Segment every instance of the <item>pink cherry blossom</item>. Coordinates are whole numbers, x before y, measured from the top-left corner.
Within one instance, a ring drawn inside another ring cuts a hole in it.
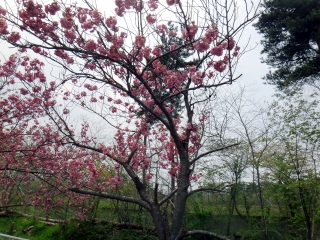
[[[95,41],[93,40],[89,40],[89,42],[88,40],[84,46],[85,49],[91,51],[95,51],[97,47],[97,45]]]
[[[147,181],[152,179],[153,175],[151,174],[146,174],[145,178]]]
[[[0,15],[6,15],[7,12],[6,9],[5,9],[0,6]]]
[[[209,49],[210,45],[208,43],[204,42],[195,42],[197,43],[193,43],[195,44],[193,45],[196,50],[200,52],[203,52]]]
[[[115,31],[119,29],[116,27],[117,23],[117,19],[115,17],[111,16],[112,17],[107,18],[105,22],[106,22],[107,28],[108,26],[111,30]]]
[[[137,1],[135,4],[134,8],[135,8],[137,12],[141,12],[143,10],[144,6],[143,1]]]
[[[155,15],[151,14],[148,14],[146,18],[147,22],[150,24],[152,24],[156,22],[156,18]]]
[[[175,0],[166,0],[167,4],[170,6],[174,5],[175,4]]]
[[[70,112],[70,110],[66,108],[63,110],[63,114],[69,114]]]
[[[158,57],[159,56],[162,54],[162,50],[160,46],[156,46],[152,51],[152,54]]]
[[[46,13],[50,13],[51,15],[55,15],[60,9],[60,7],[57,2],[53,2],[52,4],[49,4],[45,6],[45,11]]]
[[[20,40],[21,37],[19,32],[11,32],[10,35],[9,34],[7,38],[10,42],[14,42],[15,43]]]
[[[187,28],[183,30],[182,34],[182,38],[185,39],[190,38],[192,40],[194,39],[196,34],[198,30],[198,26],[197,26],[193,24],[188,26],[187,27]]]
[[[7,31],[7,27],[8,27],[7,23],[5,19],[0,17],[0,34],[8,34],[9,32]]]
[[[68,41],[69,43],[73,43],[76,38],[76,34],[74,30],[73,29],[71,30],[66,30],[64,31],[64,35]]]
[[[152,11],[156,10],[158,7],[157,0],[149,0],[148,3],[149,9]]]
[[[72,28],[74,23],[73,19],[70,17],[65,17],[60,19],[60,23],[62,27],[68,30]]]
[[[125,9],[123,8],[115,8],[115,11],[118,16],[123,17],[124,15]]]
[[[135,38],[135,42],[134,40],[133,45],[139,48],[141,48],[145,45],[146,39],[144,36],[136,36]]]
[[[226,69],[227,65],[223,62],[225,61],[218,61],[213,64],[215,70],[217,70],[218,72],[222,72]]]
[[[167,30],[167,26],[164,24],[159,25],[157,27],[157,31],[161,34],[165,34]]]
[[[210,52],[211,52],[212,55],[221,56],[223,53],[223,48],[220,46],[216,46],[212,48]]]
[[[231,50],[235,47],[236,43],[234,39],[232,38],[230,38],[228,42],[228,44],[227,49],[230,50]]]
[[[20,91],[22,95],[27,95],[29,93],[27,89],[23,88],[21,88]]]

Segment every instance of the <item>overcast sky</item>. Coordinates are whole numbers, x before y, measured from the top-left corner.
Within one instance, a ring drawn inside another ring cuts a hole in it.
[[[239,84],[247,86],[251,89],[256,89],[256,93],[257,97],[261,99],[265,99],[269,101],[271,100],[271,96],[275,93],[275,87],[271,85],[264,84],[264,80],[262,79],[266,74],[269,70],[267,65],[262,63],[261,62],[262,55],[261,54],[262,47],[260,43],[261,37],[256,31],[252,25],[248,26],[243,35],[240,46],[245,46],[247,40],[249,42],[247,50],[250,50],[244,54],[239,61],[238,67],[237,68],[237,72],[243,74],[241,79],[239,80]]]

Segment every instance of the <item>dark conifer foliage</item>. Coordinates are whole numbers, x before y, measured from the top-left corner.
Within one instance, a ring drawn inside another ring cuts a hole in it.
[[[273,68],[265,77],[267,83],[276,85],[279,90],[283,90],[288,87],[295,86],[301,87],[305,84],[313,83],[319,80],[320,72],[320,0],[265,0],[262,6],[264,8],[255,26],[259,33],[263,35],[262,46],[263,44],[263,53],[268,55],[262,60]]]
[[[197,65],[197,60],[193,59],[193,60],[189,59],[191,55],[195,54],[192,48],[189,50],[185,48],[181,48],[178,50],[171,50],[176,46],[181,46],[187,44],[187,41],[176,35],[171,35],[170,32],[176,32],[183,29],[183,26],[179,27],[171,22],[168,22],[168,27],[165,32],[160,38],[161,42],[159,42],[161,48],[164,55],[159,58],[160,63],[166,65],[167,70],[179,70],[188,69],[188,66]],[[164,105],[173,105],[174,107],[170,115],[174,118],[178,117],[179,114],[182,108],[181,104],[182,94],[171,97],[169,96],[173,94],[167,89],[163,81],[161,88],[156,92],[157,97],[163,101]],[[150,125],[155,124],[156,120],[153,116],[148,115]],[[161,79],[164,77],[162,73],[154,73],[154,77]],[[139,116],[147,113],[142,110],[137,113]]]

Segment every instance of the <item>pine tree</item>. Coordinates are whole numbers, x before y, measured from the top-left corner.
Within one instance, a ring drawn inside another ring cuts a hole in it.
[[[267,57],[262,60],[274,69],[267,74],[265,78],[268,83],[276,85],[279,90],[283,90],[289,87],[294,86],[301,87],[305,84],[312,84],[319,80],[320,72],[320,0],[265,0],[262,5],[264,8],[255,26],[259,33],[263,35],[262,43],[263,47],[262,53],[267,54]]]
[[[188,66],[197,65],[197,60],[195,59],[190,60],[189,57],[194,54],[193,49],[189,50],[185,48],[182,48],[176,51],[172,51],[169,47],[176,46],[181,46],[187,44],[186,40],[184,40],[180,37],[176,35],[169,35],[170,32],[178,32],[178,26],[175,26],[172,22],[168,22],[168,27],[165,32],[160,37],[161,42],[159,42],[163,53],[169,53],[164,55],[159,58],[160,63],[166,65],[167,70],[178,70],[187,69]],[[166,88],[165,83],[161,82],[161,88],[155,93],[159,99],[163,100],[165,105],[174,105],[171,115],[174,119],[178,116],[182,108],[181,95],[177,95],[173,97],[169,97],[172,94],[170,90]],[[155,124],[156,120],[152,115],[148,116],[150,125]],[[158,74],[154,73],[154,77],[160,79],[164,78],[162,73]],[[147,114],[142,110],[137,113],[139,115]],[[147,59],[147,63],[151,60]],[[182,25],[180,29],[183,29]]]

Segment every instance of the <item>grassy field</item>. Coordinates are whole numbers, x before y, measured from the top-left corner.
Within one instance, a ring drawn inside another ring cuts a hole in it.
[[[52,239],[57,240],[69,239],[67,240],[97,240],[101,239],[118,240],[124,239],[129,240],[153,240],[157,239],[152,227],[152,220],[149,213],[140,209],[136,206],[131,204],[114,204],[109,200],[101,200],[94,212],[90,212],[87,216],[90,220],[82,222],[73,215],[72,209],[69,209],[70,212],[65,219],[73,219],[63,224],[50,225],[41,221],[47,215],[40,207],[16,207],[12,210],[32,216],[40,216],[43,218],[27,217],[15,214],[0,215],[0,233],[2,233],[29,239],[41,240],[43,239],[48,240]],[[187,205],[184,221],[184,226],[188,229],[199,229],[216,232],[217,234],[233,236],[235,234],[240,234],[244,240],[255,240],[262,239],[261,220],[261,212],[257,206],[253,205],[250,209],[250,218],[248,223],[235,213],[230,214],[226,206],[220,203],[217,198],[202,196],[195,198],[191,198]],[[288,225],[287,219],[279,214],[278,208],[270,208],[268,214],[268,232],[270,240],[289,239],[288,232],[292,232],[293,228]],[[53,209],[50,213],[49,217],[62,221],[63,215]],[[238,209],[245,217],[245,209],[239,205]],[[302,235],[298,230],[296,236]],[[193,236],[192,240],[201,238],[196,238]],[[295,240],[301,238],[290,238]]]
[[[151,240],[156,239],[155,235],[151,232],[144,232],[140,230],[135,230],[128,228],[126,229],[122,227],[116,226],[110,223],[84,222],[79,223],[72,221],[66,224],[49,225],[34,218],[32,219],[13,214],[10,214],[0,217],[0,232],[6,234],[32,240],[61,240],[65,239],[72,240],[96,240],[103,239],[118,240],[123,239],[132,240],[149,239]],[[7,238],[0,238],[1,239],[7,240]],[[30,231],[26,231],[29,227]]]
[[[55,239],[51,237],[60,232],[60,226],[58,225],[54,226],[50,226],[35,219],[31,219],[13,214],[8,214],[0,217],[0,232],[2,233],[20,237],[24,238],[41,240],[50,239]],[[32,228],[28,231],[27,230],[28,228]],[[58,239],[60,238],[55,238]]]

